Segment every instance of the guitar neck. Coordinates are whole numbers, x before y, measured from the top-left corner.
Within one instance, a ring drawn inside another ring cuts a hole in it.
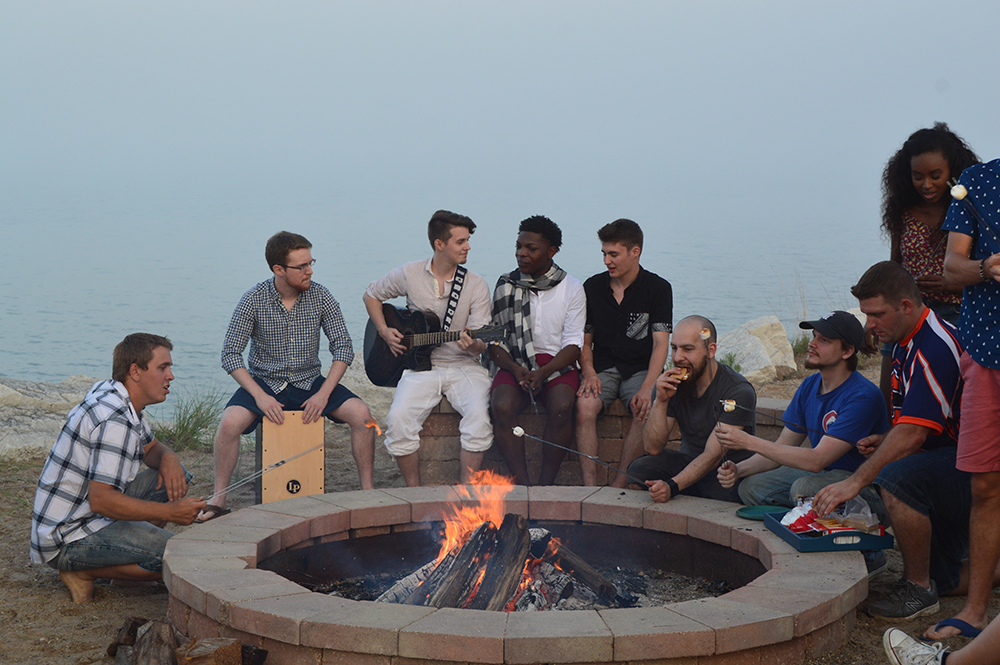
[[[436,345],[459,340],[461,333],[460,331],[441,331],[443,332],[421,333],[405,335],[403,339],[403,344],[409,348],[432,345]],[[475,331],[469,333],[474,337]]]

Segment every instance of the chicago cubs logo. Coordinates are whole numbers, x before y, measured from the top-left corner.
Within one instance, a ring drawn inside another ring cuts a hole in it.
[[[837,413],[834,409],[825,414],[822,420],[823,431],[827,432],[830,426],[835,422],[837,417]]]

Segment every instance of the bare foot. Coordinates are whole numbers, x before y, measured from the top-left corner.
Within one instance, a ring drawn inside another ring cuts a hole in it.
[[[94,601],[94,581],[80,572],[60,571],[60,578],[69,589],[73,603],[87,603]]]

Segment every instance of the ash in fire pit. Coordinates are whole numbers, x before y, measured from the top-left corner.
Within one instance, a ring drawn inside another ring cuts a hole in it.
[[[403,576],[386,572],[364,574],[320,583],[298,580],[311,590],[356,600],[374,600],[404,604],[512,611],[603,609],[614,607],[661,606],[669,603],[724,594],[738,586],[725,581],[712,581],[649,567],[609,565],[594,567],[546,528],[527,528],[525,519],[508,514],[499,529],[487,522],[468,534],[465,541]],[[436,532],[438,539],[445,539],[442,526]]]

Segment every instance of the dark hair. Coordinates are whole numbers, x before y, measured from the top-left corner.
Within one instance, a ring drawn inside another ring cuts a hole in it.
[[[635,222],[629,219],[621,218],[600,228],[597,233],[599,240],[603,243],[619,243],[630,249],[637,246],[641,249],[643,245],[643,233],[639,225]]]
[[[902,233],[904,212],[920,202],[920,197],[913,184],[911,172],[911,160],[918,155],[936,152],[942,154],[948,162],[951,176],[957,179],[963,170],[981,161],[963,139],[950,130],[945,123],[938,122],[931,128],[920,129],[914,132],[886,164],[882,177],[882,232],[891,241],[898,242]],[[933,242],[938,242],[945,233],[937,229]]]
[[[889,304],[896,308],[902,299],[908,299],[917,305],[922,303],[922,297],[914,279],[901,264],[887,260],[875,264],[868,269],[851,289],[851,293],[859,300],[864,300],[880,296]]]
[[[560,228],[550,219],[544,216],[536,215],[525,219],[519,224],[519,232],[527,232],[536,233],[542,236],[554,247],[558,248],[561,246],[562,236]]]
[[[312,245],[306,238],[298,234],[285,231],[281,231],[273,235],[267,242],[265,250],[265,256],[270,270],[276,265],[284,265],[290,252],[299,249],[311,249]]]
[[[156,347],[165,347],[168,351],[173,349],[172,344],[168,338],[148,333],[132,333],[124,338],[114,349],[113,356],[112,378],[124,384],[133,363],[143,369],[147,369]]]
[[[680,320],[675,327],[676,328],[687,322],[693,322],[698,324],[701,330],[708,330],[709,334],[708,338],[702,340],[706,349],[712,343],[717,342],[717,331],[714,323],[705,317],[698,315],[690,315]]]
[[[851,356],[847,360],[847,365],[849,370],[853,372],[857,370],[859,362],[859,349],[854,348]],[[852,346],[844,340],[840,340],[843,349]]]
[[[457,226],[463,227],[469,230],[470,235],[474,233],[477,225],[467,216],[461,215],[445,210],[438,210],[433,215],[428,224],[428,238],[433,249],[435,240],[440,240],[447,244],[451,234],[452,227]]]

